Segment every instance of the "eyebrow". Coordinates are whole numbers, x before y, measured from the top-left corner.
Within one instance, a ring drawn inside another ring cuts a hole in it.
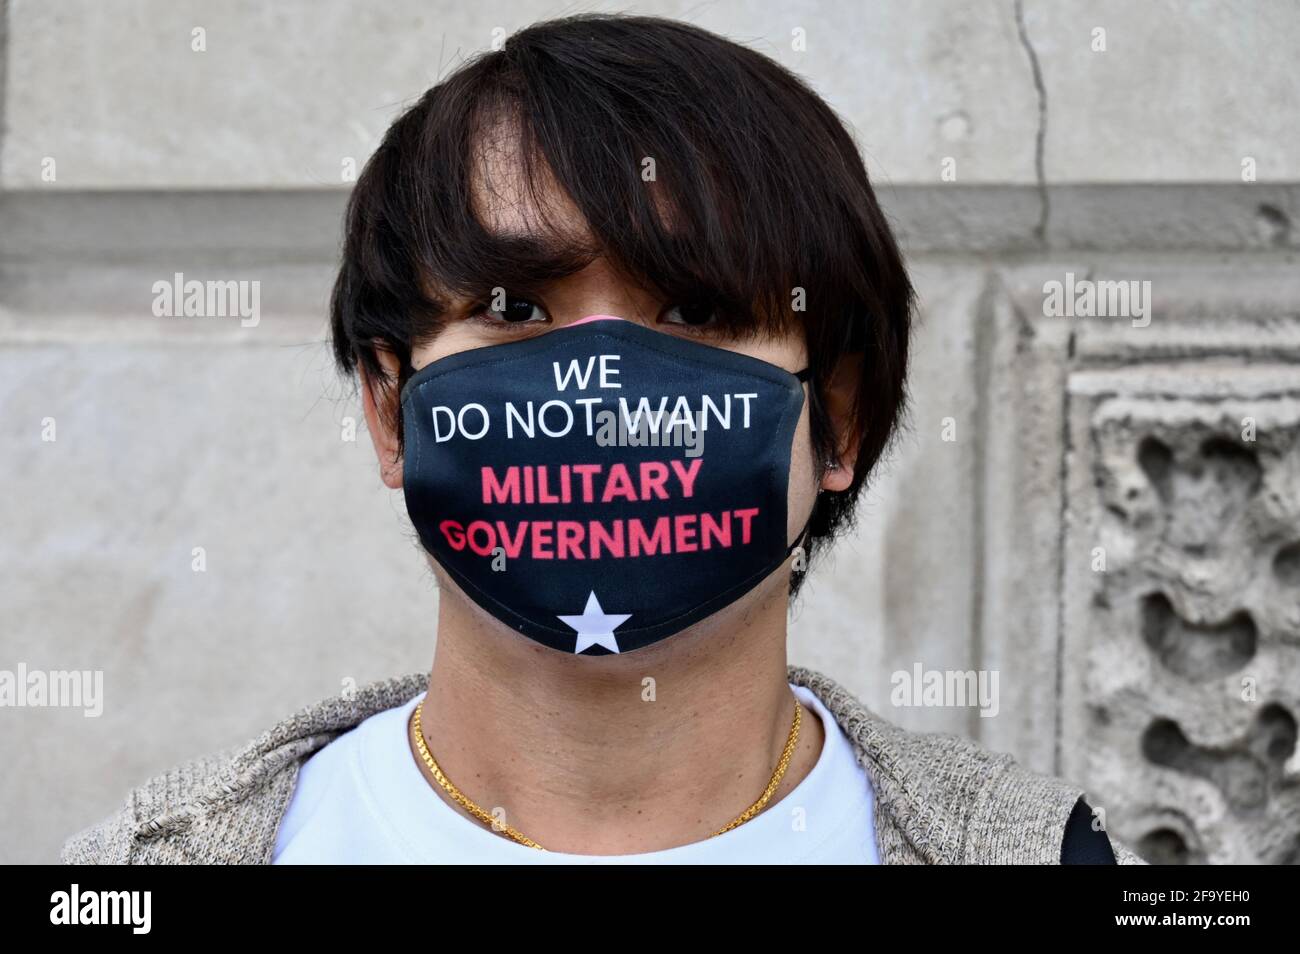
[[[538,293],[551,283],[580,271],[602,253],[589,243],[529,232],[502,232],[479,229],[466,238],[456,262],[445,268],[435,268],[431,277],[434,285],[454,295],[472,298],[487,297],[497,286],[515,294]]]

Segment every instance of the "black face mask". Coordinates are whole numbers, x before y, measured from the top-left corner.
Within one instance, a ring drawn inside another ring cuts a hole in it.
[[[524,636],[563,652],[598,654],[636,650],[681,631],[741,598],[783,564],[808,530],[787,543],[787,498],[793,438],[803,405],[807,369],[796,374],[756,358],[683,339],[609,316],[594,316],[534,338],[466,351],[432,362],[403,386],[404,489],[408,512],[425,548],[475,603]]]

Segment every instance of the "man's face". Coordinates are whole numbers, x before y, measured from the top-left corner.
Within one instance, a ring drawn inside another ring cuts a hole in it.
[[[455,353],[543,335],[592,315],[614,315],[662,333],[746,354],[793,372],[806,367],[807,353],[802,334],[796,330],[780,336],[749,336],[742,339],[724,336],[707,310],[688,303],[669,301],[626,277],[603,258],[597,258],[580,271],[554,281],[527,297],[510,295],[511,275],[503,274],[498,282],[505,298],[490,303],[454,298],[438,288],[437,297],[447,305],[438,335],[412,349],[412,364],[416,370]],[[472,197],[475,212],[486,228],[501,235],[561,234],[587,240],[586,224],[567,196],[558,188],[540,188],[532,195],[523,186],[522,172],[508,142],[499,142],[480,151]],[[806,399],[794,435],[788,496],[787,540],[793,539],[805,525],[820,486],[837,490],[839,480],[847,484],[851,468],[843,467],[818,481],[810,436],[809,406]],[[787,574],[775,573],[765,584],[728,609],[742,612],[750,599],[762,599],[767,589],[786,586]],[[395,487],[401,485],[401,461],[383,470],[386,482]],[[455,587],[431,558],[430,562],[443,587]]]

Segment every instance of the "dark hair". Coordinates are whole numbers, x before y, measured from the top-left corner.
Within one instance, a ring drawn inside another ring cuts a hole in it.
[[[879,207],[853,140],[832,110],[791,71],[752,50],[689,24],[651,17],[582,15],[536,24],[510,37],[501,50],[474,56],[395,121],[361,174],[348,202],[343,259],[331,300],[332,347],[344,374],[362,365],[388,408],[397,406],[373,348],[377,339],[399,357],[406,378],[414,346],[435,336],[442,325],[445,294],[485,300],[498,285],[523,296],[543,283],[577,271],[599,255],[677,304],[706,301],[716,306],[722,332],[740,337],[801,328],[809,351],[811,435],[819,467],[834,451],[835,435],[820,393],[842,354],[860,355],[861,383],[852,416],[861,445],[849,490],[819,495],[808,553],[852,522],[856,499],[869,473],[888,446],[906,402],[905,381],[913,291],[893,235]],[[488,232],[471,206],[476,146],[502,121],[514,129],[526,188],[536,197],[541,183],[558,185],[585,218],[591,241],[585,245],[561,234],[512,238]],[[643,159],[655,160],[654,183],[642,180]],[[806,311],[793,310],[794,289],[803,288]]]

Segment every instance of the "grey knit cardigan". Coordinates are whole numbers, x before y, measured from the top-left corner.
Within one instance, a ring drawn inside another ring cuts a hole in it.
[[[1010,755],[989,752],[972,741],[950,734],[908,732],[873,714],[835,681],[811,669],[791,666],[788,681],[814,691],[851,740],[875,791],[875,832],[879,857],[886,864],[1059,863],[1066,822],[1083,789],[1063,780],[1030,772],[1015,763]],[[299,768],[310,755],[372,714],[403,704],[428,687],[427,672],[377,682],[309,706],[243,746],[181,764],[134,789],[118,812],[66,840],[59,859],[68,864],[270,863],[279,825],[293,792]],[[1114,837],[1111,843],[1120,864],[1145,863]]]

